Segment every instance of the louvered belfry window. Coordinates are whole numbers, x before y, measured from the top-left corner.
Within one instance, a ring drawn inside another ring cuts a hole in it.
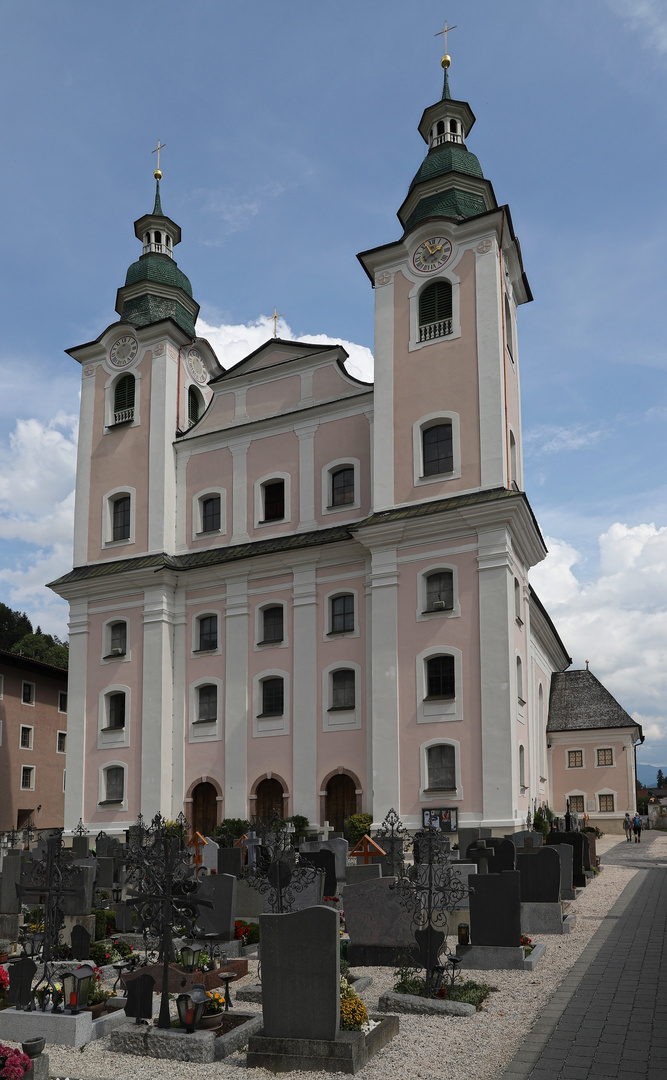
[[[188,393],[188,418],[190,425],[196,424],[200,417],[200,399],[196,390],[192,387],[190,387]]]
[[[133,408],[135,403],[135,377],[129,374],[122,377],[116,385],[114,395],[114,411],[119,412]]]
[[[450,281],[441,280],[431,283],[424,288],[419,297],[419,324],[422,326],[444,320],[452,320],[452,287]]]

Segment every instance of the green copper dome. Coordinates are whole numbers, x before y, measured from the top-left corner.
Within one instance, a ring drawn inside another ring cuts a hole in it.
[[[411,192],[416,185],[451,172],[461,173],[483,179],[483,173],[477,157],[468,151],[464,146],[452,143],[448,143],[429,151],[422,163],[410,186]]]
[[[179,270],[177,264],[170,256],[153,253],[148,253],[130,266],[127,271],[125,285],[131,285],[141,281],[146,281],[169,285],[180,288],[190,297],[192,297],[192,288],[189,280],[183,272]]]

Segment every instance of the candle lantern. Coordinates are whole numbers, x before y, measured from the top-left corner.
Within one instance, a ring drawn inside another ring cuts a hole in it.
[[[114,902],[118,904],[121,900],[122,894],[122,888],[119,886],[114,886],[112,889],[112,897]]]
[[[197,967],[201,951],[201,946],[183,946],[181,950],[181,963],[184,969],[189,972],[193,972]]]
[[[201,1021],[209,996],[203,985],[195,984],[189,993],[180,994],[176,1001],[180,1025],[185,1028],[187,1033],[192,1033]]]
[[[87,1006],[90,987],[94,974],[93,968],[89,965],[82,965],[78,968],[63,975],[63,996],[65,1006],[71,1013],[76,1014]]]
[[[461,923],[458,926],[458,944],[462,946],[466,946],[470,944],[469,924]]]

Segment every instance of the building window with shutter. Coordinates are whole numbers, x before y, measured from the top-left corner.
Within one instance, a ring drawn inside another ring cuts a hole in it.
[[[583,768],[583,750],[570,750],[568,753],[568,768]]]
[[[597,749],[597,766],[611,766],[614,764],[613,757],[613,750],[610,748],[606,748],[602,749]]]
[[[449,281],[441,279],[427,285],[419,295],[419,341],[423,342],[452,334],[452,316],[453,312],[452,291],[452,286]]]
[[[134,376],[130,374],[126,374],[119,379],[116,384],[114,390],[114,425],[118,425],[128,423],[134,419],[135,403],[135,380]]]
[[[427,575],[426,580],[426,612],[453,610],[454,600],[453,571],[438,571]]]
[[[570,811],[584,814],[584,795],[569,795]]]
[[[614,812],[614,794],[601,794],[599,797],[599,808],[600,812]]]

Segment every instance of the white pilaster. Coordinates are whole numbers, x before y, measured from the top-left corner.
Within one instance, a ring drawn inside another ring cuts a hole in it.
[[[143,684],[141,710],[141,717],[131,716],[131,739],[141,737],[141,789],[140,806],[142,815],[149,821],[158,811],[166,817],[171,813],[172,795],[173,701],[173,587],[165,582],[144,590]]]
[[[164,354],[153,357],[151,372],[149,455],[148,538],[148,550],[152,552],[161,551],[173,552],[175,547],[176,497],[176,478],[175,457],[173,443],[177,419],[177,360],[171,359],[168,351]]]
[[[233,460],[232,532],[230,544],[244,543],[250,541],[247,529],[248,498],[247,491],[247,451],[252,441],[248,438],[230,441],[229,446]]]
[[[225,784],[223,817],[245,818],[248,812],[247,799],[247,751],[249,698],[248,691],[248,639],[249,627],[248,604],[248,576],[239,576],[227,579],[225,646]]]
[[[174,653],[173,688],[172,772],[171,809],[169,816],[174,820],[184,808],[183,799],[185,788],[185,725],[187,689],[186,684],[186,656],[188,652],[186,641],[187,619],[185,605],[185,589],[179,586],[175,591],[173,629]]]
[[[386,509],[394,505],[394,405],[393,396],[394,336],[394,279],[390,283],[375,288],[374,389],[373,460],[373,509],[377,511]]]
[[[66,774],[64,809],[64,828],[69,832],[75,828],[80,818],[84,820],[84,801],[86,777],[86,707],[89,622],[87,599],[70,603],[67,730],[68,735],[65,760]],[[89,782],[97,793],[96,764],[95,774],[91,773]]]
[[[319,790],[317,771],[317,701],[319,676],[317,666],[317,600],[315,563],[295,570],[293,582],[293,647],[294,663],[293,684],[294,690],[292,707],[293,725],[293,775],[292,779],[293,801],[293,813],[306,815],[311,823],[318,822]]]
[[[506,487],[504,358],[503,351],[501,302],[502,294],[497,248],[495,243],[487,254],[476,254],[476,305],[480,438],[481,488]]]
[[[399,742],[398,614],[397,609],[398,570],[396,545],[372,551],[370,581],[372,618],[370,679],[372,683],[372,759],[373,779],[372,802],[368,809],[376,823],[381,822],[393,806],[400,815]]]
[[[92,443],[95,397],[96,373],[88,376],[84,373],[82,377],[76,477],[74,524],[73,565],[80,566],[86,563],[88,558],[88,527],[90,507],[90,491],[92,452]],[[99,393],[104,397],[103,382]]]
[[[318,527],[315,518],[315,487],[314,464],[314,437],[319,425],[317,421],[295,425],[295,432],[299,441],[299,522],[296,531],[310,531]]]

